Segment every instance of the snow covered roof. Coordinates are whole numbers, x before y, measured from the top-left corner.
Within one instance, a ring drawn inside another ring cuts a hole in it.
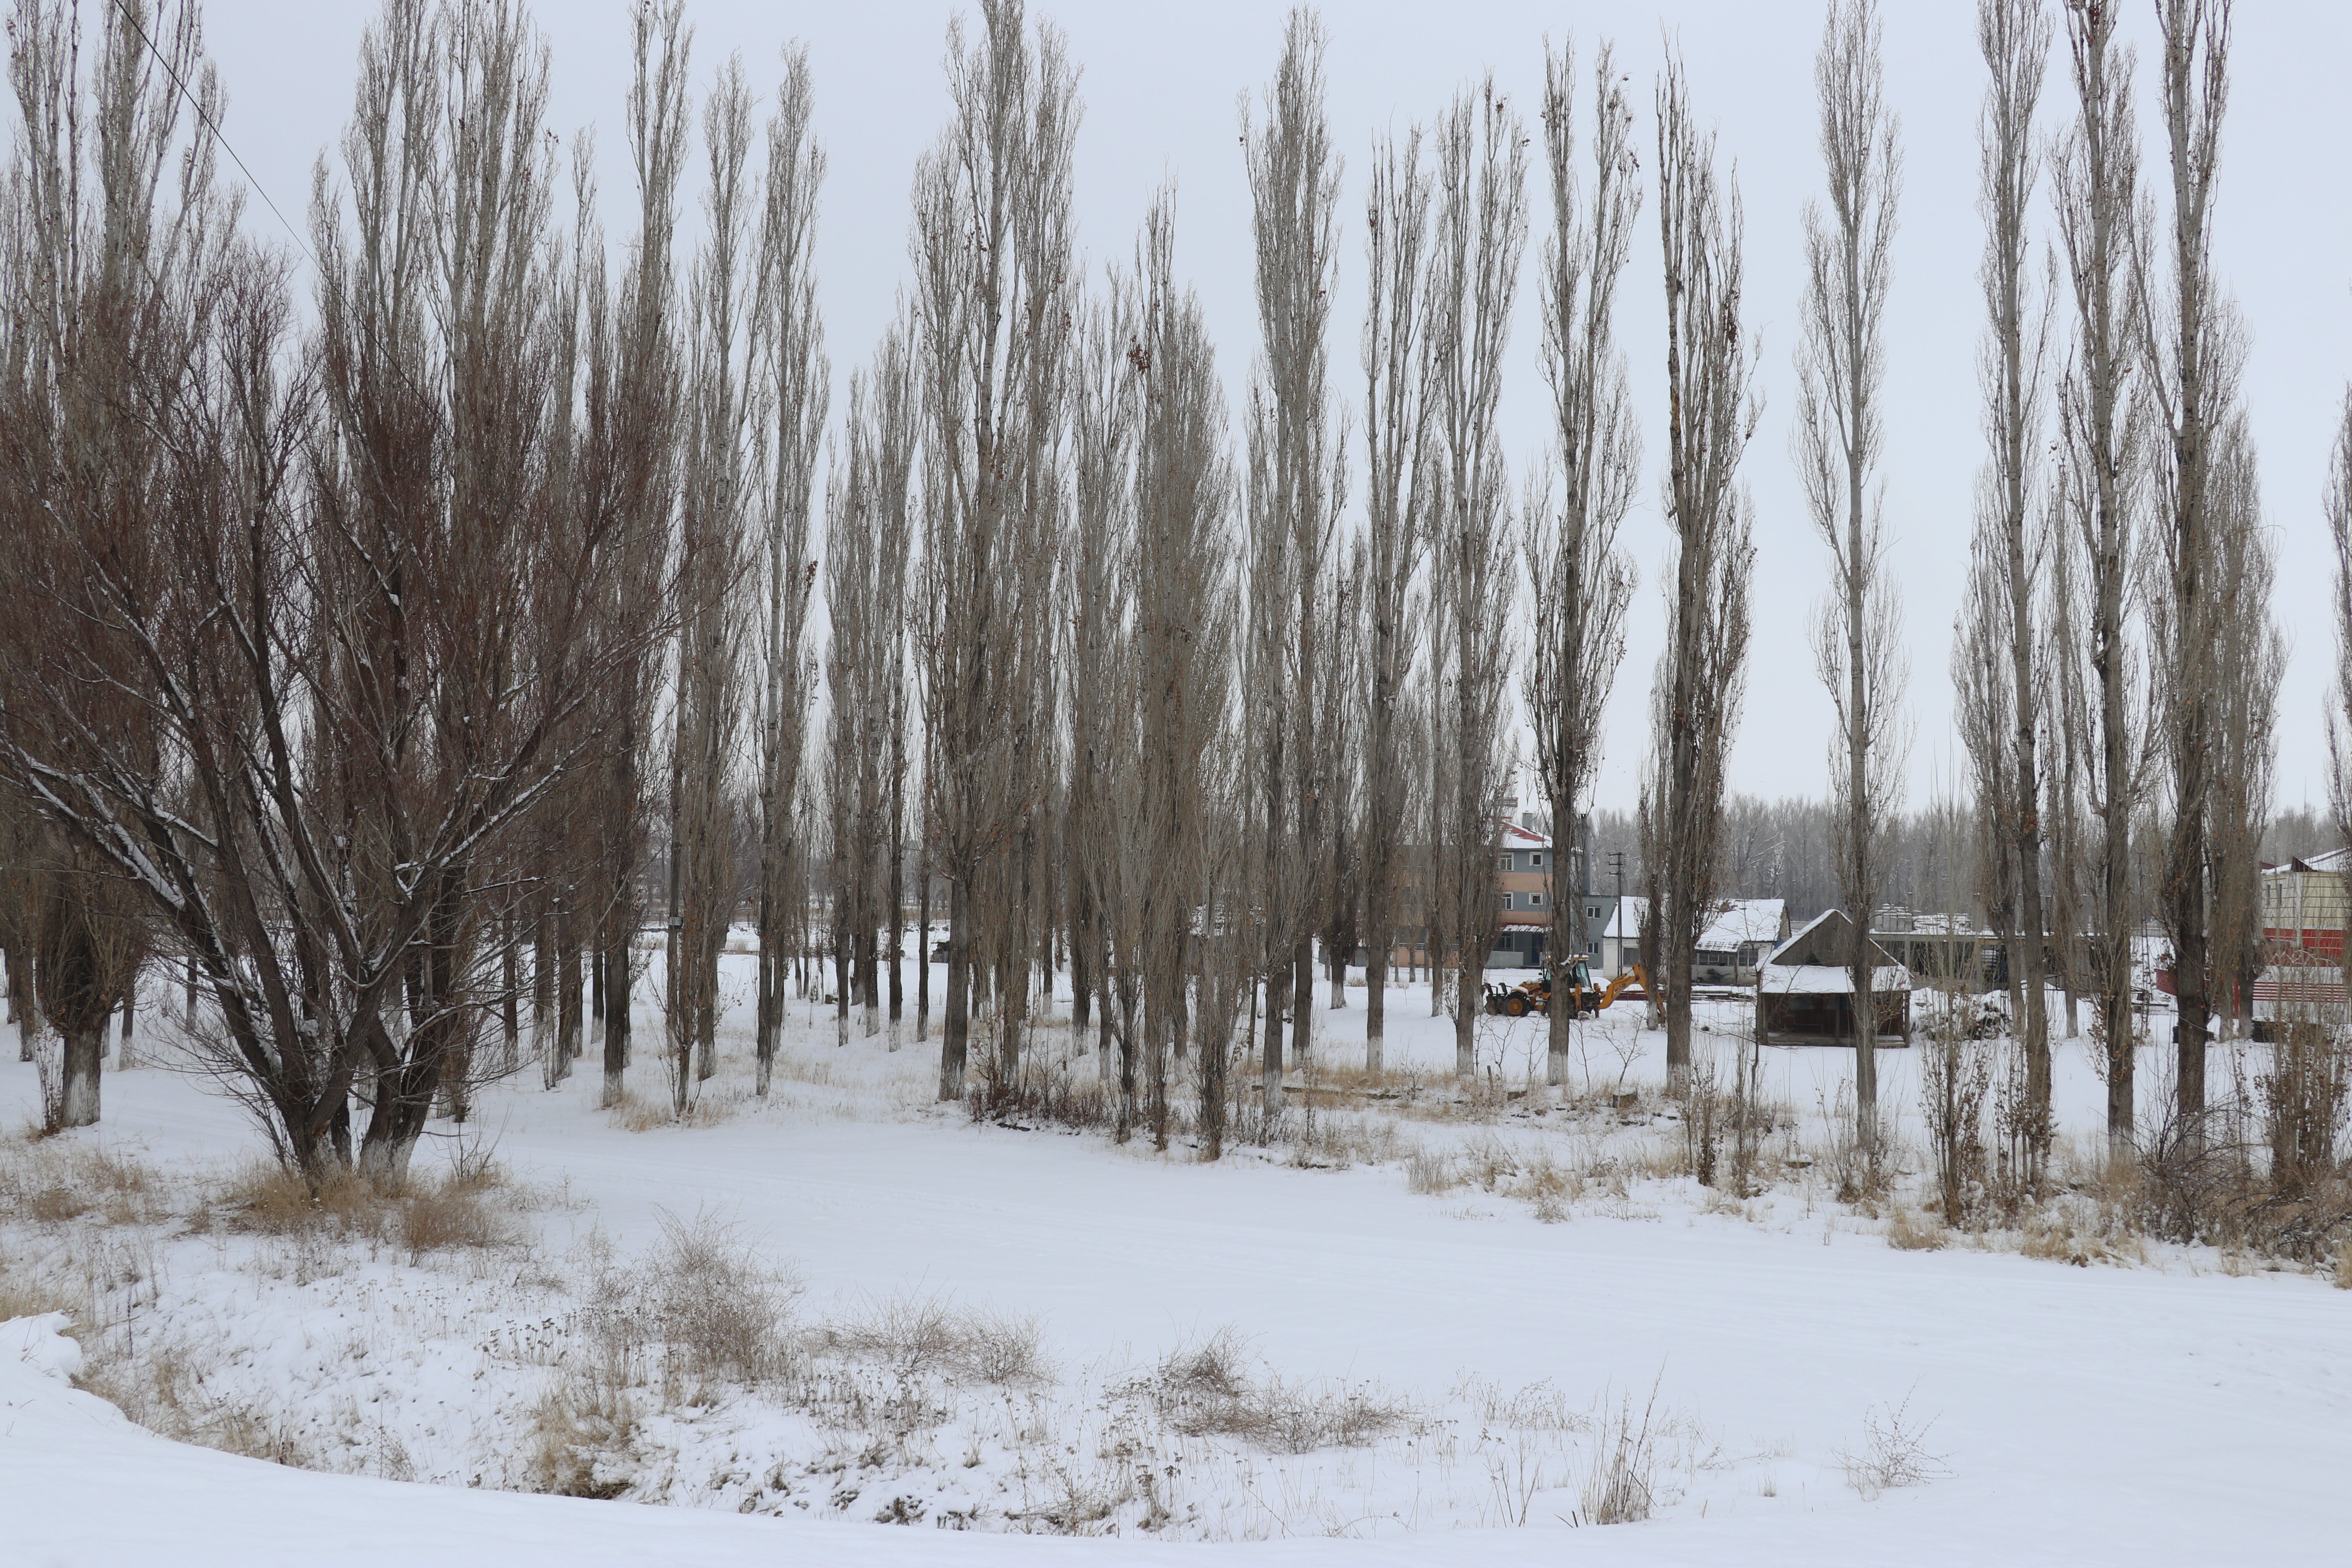
[[[1728,900],[1696,944],[1700,950],[1714,951],[1728,950],[1750,943],[1778,943],[1785,916],[1785,900],[1779,899]]]
[[[2292,858],[2283,865],[2263,867],[2263,875],[2282,875],[2299,873],[2339,874],[2352,869],[2352,847],[2332,850],[2313,856]]]
[[[1552,846],[1549,837],[1507,819],[1503,823],[1499,843],[1500,848],[1522,850],[1549,848]]]
[[[1923,913],[1913,916],[1910,931],[1900,934],[1918,936],[1937,936],[1989,938],[1994,933],[1978,926],[1969,916],[1958,914]]]
[[[1641,924],[1646,914],[1647,901],[1646,897],[1628,895],[1621,897],[1612,897],[1610,911],[1601,931],[1595,934],[1601,937],[1631,941],[1639,938]]]
[[[1847,952],[1853,924],[1843,910],[1833,907],[1821,912],[1772,951],[1759,969],[1759,992],[1772,994],[1843,994],[1851,992],[1851,973],[1845,963],[1823,961]],[[1878,993],[1908,992],[1912,984],[1909,972],[1874,942],[1873,949],[1885,963],[1873,968],[1872,989]]]
[[[1767,965],[1759,971],[1759,991],[1766,994],[1848,994],[1851,991],[1851,973],[1846,968],[1826,965]],[[1878,995],[1910,991],[1912,980],[1906,968],[1898,964],[1874,968],[1872,976],[1872,991]]]

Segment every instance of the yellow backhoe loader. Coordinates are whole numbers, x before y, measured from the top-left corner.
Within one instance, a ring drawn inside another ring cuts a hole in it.
[[[1572,1016],[1591,1016],[1605,1009],[1631,990],[1646,997],[1648,984],[1645,971],[1638,963],[1602,987],[1594,983],[1586,960],[1577,959],[1564,975],[1563,992],[1573,1004]],[[1548,972],[1512,988],[1496,984],[1486,988],[1486,1010],[1491,1014],[1513,1017],[1550,1012],[1553,979]]]

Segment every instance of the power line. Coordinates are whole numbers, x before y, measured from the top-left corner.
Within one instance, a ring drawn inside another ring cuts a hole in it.
[[[168,58],[164,56],[135,16],[121,0],[110,0],[116,12],[132,29],[202,122],[230,158],[250,190],[263,201],[303,253],[323,273],[319,259],[299,231],[289,223],[227,139],[225,132],[191,91]]]

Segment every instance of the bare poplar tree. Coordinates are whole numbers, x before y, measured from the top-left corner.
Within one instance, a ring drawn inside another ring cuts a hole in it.
[[[587,374],[583,512],[611,521],[620,572],[610,582],[612,616],[625,620],[646,598],[675,594],[669,547],[679,468],[677,405],[683,376],[673,263],[677,194],[688,142],[686,85],[690,41],[684,26],[682,0],[639,0],[631,12],[633,80],[627,104],[628,142],[639,194],[637,234],[617,293],[594,320]],[[598,884],[590,910],[595,994],[602,1003],[603,1104],[619,1104],[632,1055],[635,935],[641,922],[640,873],[645,857],[659,670],[652,650],[614,667],[596,727],[612,739],[605,754],[606,796],[599,816]]]
[[[826,790],[831,813],[833,909],[837,989],[837,1042],[845,1045],[853,991],[862,1010],[865,1037],[879,1033],[878,938],[890,889],[892,728],[910,511],[908,488],[915,456],[912,391],[905,335],[894,328],[879,348],[872,371],[853,375],[847,437],[828,499],[825,573],[828,623]]]
[[[1978,484],[1971,583],[1955,644],[1955,689],[1979,692],[1975,723],[1963,723],[1987,837],[2003,868],[1999,900],[2010,911],[2009,950],[2021,1009],[2013,1023],[2024,1053],[2026,1142],[2038,1167],[2053,1136],[2044,958],[2048,917],[2043,884],[2042,739],[2046,722],[2038,670],[2037,579],[2045,558],[2035,527],[2042,505],[2041,458],[2045,445],[2044,374],[2048,319],[2030,279],[2031,210],[2043,154],[2033,126],[2053,35],[2042,0],[1979,0],[1977,35],[1990,79],[1979,117],[1979,207],[1988,235],[1979,274],[1988,313],[1979,367],[1990,456]]]
[[[1423,395],[1424,261],[1431,188],[1420,160],[1421,132],[1416,129],[1402,141],[1384,140],[1376,146],[1366,199],[1367,310],[1360,350],[1365,380],[1366,515],[1364,788],[1361,897],[1367,952],[1367,1068],[1382,1071],[1389,961],[1396,941],[1414,768],[1408,760],[1408,683],[1418,658],[1419,608],[1414,585],[1426,543],[1429,403]]]
[[[1333,433],[1328,384],[1329,314],[1336,272],[1336,219],[1341,162],[1330,145],[1323,59],[1328,42],[1318,16],[1302,6],[1287,17],[1282,59],[1265,96],[1263,126],[1244,111],[1242,132],[1252,194],[1255,290],[1262,343],[1253,375],[1249,420],[1252,672],[1249,703],[1263,782],[1266,1018],[1262,1051],[1263,1092],[1269,1114],[1280,1105],[1286,1009],[1302,1055],[1312,1043],[1312,937],[1335,894],[1328,875],[1326,799],[1336,784],[1319,731],[1326,712],[1318,695],[1335,525],[1342,500],[1344,455]]]
[[[764,570],[759,752],[758,969],[755,1026],[758,1093],[768,1091],[785,1006],[786,956],[801,921],[794,869],[809,693],[803,639],[814,571],[809,532],[814,473],[829,402],[829,371],[816,302],[813,251],[817,195],[825,159],[812,135],[813,89],[805,48],[794,45],[784,53],[785,73],[769,124],[751,353],[760,381],[761,529]]]
[[[1664,1016],[1670,1081],[1680,1087],[1690,1071],[1692,954],[1715,909],[1719,881],[1726,762],[1743,698],[1753,554],[1749,502],[1736,482],[1738,462],[1755,427],[1752,349],[1740,320],[1742,224],[1737,195],[1717,185],[1712,134],[1701,136],[1692,121],[1682,66],[1672,60],[1657,89],[1660,212],[1665,280],[1668,407],[1665,508],[1675,542],[1665,643],[1651,697],[1653,749],[1641,795],[1641,849],[1650,899],[1643,948],[1654,995]]]
[[[1109,1081],[1114,1023],[1111,934],[1122,886],[1114,785],[1130,723],[1118,659],[1126,648],[1126,562],[1134,496],[1131,469],[1139,385],[1130,284],[1114,276],[1106,296],[1089,300],[1080,334],[1073,387],[1071,538],[1064,556],[1066,649],[1063,659],[1069,756],[1064,818],[1070,889],[1067,895],[1074,1056],[1084,1049],[1084,1036],[1095,1001],[1098,1075]]]
[[[1010,913],[1022,840],[1034,809],[1050,648],[1051,554],[1058,531],[1058,456],[1075,307],[1071,258],[1071,163],[1077,114],[1075,79],[1060,33],[1045,26],[1030,34],[1019,0],[985,0],[977,44],[952,25],[947,58],[953,117],[916,175],[912,252],[925,457],[928,732],[927,820],[931,867],[949,883],[949,960],[940,1090],[942,1100],[961,1097],[969,1042],[975,941],[985,891],[999,911],[988,932],[1003,956],[1022,938]],[[999,1051],[1017,1048],[1013,1010],[999,1010]]]
[[[1901,596],[1886,565],[1883,481],[1876,474],[1883,449],[1884,313],[1888,292],[1901,165],[1896,121],[1885,102],[1876,0],[1833,0],[1815,68],[1830,212],[1809,205],[1805,216],[1807,264],[1796,446],[1810,512],[1832,557],[1832,581],[1812,633],[1816,667],[1835,711],[1831,795],[1839,821],[1834,858],[1854,934],[1850,960],[1856,1058],[1855,1105],[1861,1142],[1874,1152],[1879,1145],[1872,919],[1881,889],[1883,843],[1891,816],[1900,806],[1908,734],[1900,710],[1908,673],[1901,642]]]
[[[10,19],[9,83],[18,115],[7,179],[0,364],[12,410],[6,528],[26,550],[15,570],[17,592],[42,582],[64,592],[22,598],[9,614],[69,620],[105,613],[111,594],[156,592],[162,510],[170,506],[168,426],[196,374],[212,253],[235,218],[214,195],[215,128],[225,107],[193,5],[124,3],[105,12],[93,68],[83,72],[79,14],[74,7],[19,0]],[[26,1001],[19,1033],[27,1056],[46,1024],[63,1038],[52,1125],[88,1125],[99,1121],[105,1025],[132,981],[143,942],[99,857],[31,820],[42,809],[39,793],[16,797],[25,813],[11,868],[18,895],[9,951],[12,994]],[[124,700],[101,661],[87,663],[85,693],[73,716],[94,744],[163,777],[168,755],[139,701]]]
[[[2287,648],[2271,605],[2276,569],[2273,547],[2262,521],[2259,480],[2252,442],[2242,414],[2221,431],[2214,447],[2211,493],[2216,549],[2211,583],[2214,634],[2211,795],[2209,806],[2213,967],[2217,1001],[2232,1034],[2252,1019],[2252,984],[2263,966],[2260,879],[2262,841],[2271,818],[2275,756],[2276,693],[2284,674]]]
[[[2338,839],[2352,844],[2352,389],[2347,389],[2341,408],[2324,500],[2333,552],[2336,627],[2335,667],[2327,710],[2327,731],[2330,755],[2329,802]],[[2346,956],[2347,985],[2352,985],[2352,947]]]
[[[1624,652],[1624,623],[1637,575],[1617,536],[1639,480],[1640,441],[1615,327],[1616,289],[1628,261],[1641,198],[1632,137],[1633,117],[1610,45],[1603,44],[1594,62],[1592,174],[1588,205],[1576,173],[1572,49],[1548,55],[1543,122],[1554,226],[1541,270],[1545,371],[1552,390],[1559,489],[1548,475],[1530,489],[1525,513],[1524,555],[1533,591],[1531,648],[1524,694],[1534,731],[1536,771],[1553,823],[1552,960],[1556,996],[1565,970],[1559,955],[1591,951],[1580,890],[1570,884],[1563,847],[1570,843],[1600,763],[1601,721]],[[1547,1083],[1564,1085],[1573,1008],[1554,1006],[1549,1016]]]
[[[1323,782],[1320,794],[1323,816],[1321,879],[1326,889],[1320,930],[1331,1010],[1345,1009],[1347,973],[1361,938],[1361,858],[1363,715],[1359,699],[1366,659],[1366,620],[1362,610],[1368,584],[1368,558],[1360,534],[1349,541],[1345,565],[1334,564],[1318,616],[1327,627],[1316,690],[1322,710],[1318,723]]]
[[[2090,669],[2082,726],[2084,797],[2100,831],[2086,844],[2094,968],[2111,1148],[2126,1153],[2134,1142],[2131,937],[2137,910],[2132,875],[2132,828],[2141,805],[2146,764],[2139,711],[2140,665],[2128,631],[2137,525],[2146,503],[2145,416],[2133,383],[2139,350],[2136,279],[2140,276],[2137,144],[2127,91],[2133,54],[2115,42],[2117,0],[2069,0],[2065,26],[2079,114],[2056,159],[2054,182],[2061,242],[2076,317],[2073,358],[2061,387],[2063,504],[2082,550],[2080,651]]]
[[[1208,938],[1214,917],[1213,790],[1230,695],[1234,479],[1225,449],[1224,404],[1199,300],[1172,277],[1172,204],[1164,194],[1148,216],[1137,266],[1142,296],[1132,361],[1140,381],[1128,595],[1133,608],[1134,721],[1138,727],[1137,777],[1129,831],[1142,846],[1126,896],[1138,900],[1150,1122],[1156,1149],[1169,1146],[1171,1066],[1188,1025],[1193,946]],[[1213,1100],[1222,1106],[1220,1060],[1206,1068]]]
[[[753,133],[751,97],[739,59],[730,59],[719,70],[704,115],[706,155],[705,229],[689,280],[691,326],[678,529],[679,628],[674,658],[667,978],[674,1111],[684,1114],[694,1084],[715,1072],[719,958],[741,893],[736,853],[737,772],[750,637],[751,565],[750,436],[754,413],[747,322],[755,284],[746,249],[755,193],[749,163]]]
[[[1526,143],[1520,121],[1489,79],[1456,99],[1436,132],[1435,206],[1425,338],[1433,459],[1439,466],[1432,501],[1433,595],[1442,606],[1443,637],[1432,639],[1439,788],[1433,844],[1439,856],[1442,920],[1454,968],[1456,1072],[1465,1078],[1475,1071],[1474,1029],[1482,1006],[1484,967],[1498,925],[1494,872],[1503,799],[1511,773],[1501,726],[1512,658],[1507,631],[1516,595],[1509,552],[1510,497],[1497,425],[1504,354],[1527,230]]]
[[[2211,224],[2221,124],[2227,102],[2231,0],[2161,0],[2157,8],[2162,38],[2161,104],[2169,153],[2172,206],[2169,289],[2139,288],[2139,306],[2152,317],[2142,336],[2150,363],[2145,384],[2158,429],[2155,462],[2161,587],[2150,596],[2160,733],[2158,757],[2168,784],[2170,815],[2157,900],[2172,950],[2177,994],[2175,1113],[2184,1136],[2202,1136],[2214,974],[2210,936],[2214,772],[2218,760],[2217,608],[2212,580],[2221,552],[2216,529],[2223,522],[2252,521],[2243,508],[2224,516],[2216,506],[2217,446],[2228,431],[2245,351],[2236,318],[2211,279]]]

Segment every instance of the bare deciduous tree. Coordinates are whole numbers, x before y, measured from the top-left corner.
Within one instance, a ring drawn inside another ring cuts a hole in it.
[[[2149,597],[2162,770],[2168,786],[2170,816],[2157,900],[2172,951],[2177,994],[2175,1112],[2184,1136],[2200,1137],[2206,1105],[2206,1058],[2212,1007],[2211,898],[2212,801],[2216,763],[2218,610],[2213,584],[2220,523],[2252,521],[2242,509],[2223,516],[2216,506],[2217,446],[2229,426],[2244,353],[2236,318],[2211,279],[2211,223],[2222,117],[2227,102],[2231,0],[2161,0],[2157,8],[2162,37],[2161,107],[2169,151],[2172,205],[2169,289],[2140,286],[2137,301],[2153,318],[2142,331],[2150,370],[2144,381],[2158,426],[2155,479],[2159,522],[2150,567],[2163,574]]]
[[[2141,806],[2147,761],[2142,738],[2139,660],[2128,631],[2138,520],[2146,503],[2145,415],[2132,381],[2139,353],[2137,281],[2141,275],[2137,143],[2127,91],[2133,55],[2116,42],[2116,0],[2069,0],[2065,26],[2079,114],[2056,159],[2054,184],[2061,243],[2076,316],[2073,357],[2060,391],[2064,522],[2078,534],[2082,572],[2077,651],[2091,671],[2079,732],[2086,807],[2098,820],[2098,837],[2085,840],[2097,1016],[2107,1094],[2106,1131],[2113,1149],[2126,1152],[2134,1142],[2131,938],[2137,910],[2132,873],[2133,822]]]
[[[2262,517],[2259,482],[2252,443],[2242,415],[2219,434],[2213,462],[2211,498],[2216,552],[2210,582],[2214,625],[2212,740],[2209,817],[2213,971],[2217,1000],[2231,1033],[2241,1033],[2252,1016],[2252,984],[2263,966],[2260,891],[2263,840],[2270,821],[2274,772],[2277,694],[2286,666],[2287,646],[2271,608],[2276,562]]]
[[[1978,41],[1990,77],[1979,119],[1979,208],[1988,230],[1979,276],[1989,318],[1979,361],[1990,456],[1978,485],[1971,584],[1955,643],[1955,689],[1980,694],[1963,722],[1987,843],[2002,870],[1995,902],[2009,911],[2007,938],[2021,1010],[2014,1022],[2024,1054],[2024,1102],[2018,1114],[2036,1177],[2053,1135],[2044,954],[2048,919],[2043,884],[2042,735],[2047,721],[2037,668],[2037,577],[2045,559],[2034,529],[2040,515],[2048,312],[2037,305],[2029,271],[2031,207],[2042,158],[2033,126],[2053,35],[2042,0],[1979,0]]]
[[[1408,761],[1408,683],[1418,657],[1419,608],[1414,585],[1426,542],[1429,404],[1423,394],[1421,342],[1424,326],[1424,260],[1430,195],[1416,129],[1400,144],[1391,139],[1377,145],[1366,200],[1368,304],[1361,349],[1365,383],[1367,576],[1363,606],[1366,621],[1362,906],[1367,952],[1367,1068],[1382,1070],[1389,961],[1396,942],[1412,781],[1419,773]]]
[[[1841,820],[1834,857],[1854,936],[1849,965],[1856,1058],[1855,1100],[1858,1135],[1874,1160],[1879,1146],[1874,946],[1869,933],[1879,894],[1881,842],[1900,803],[1908,737],[1901,709],[1908,671],[1901,642],[1901,597],[1886,564],[1883,481],[1875,474],[1883,450],[1884,312],[1891,284],[1891,254],[1901,169],[1896,121],[1885,102],[1876,0],[1834,0],[1815,66],[1830,214],[1809,205],[1806,213],[1807,285],[1803,302],[1796,447],[1811,519],[1832,555],[1832,578],[1812,633],[1817,670],[1833,703],[1832,799]]]
[[[1230,698],[1233,603],[1231,521],[1234,487],[1225,443],[1224,405],[1199,301],[1172,278],[1172,205],[1163,194],[1148,218],[1139,257],[1139,313],[1130,361],[1140,384],[1127,596],[1133,608],[1132,721],[1137,727],[1136,780],[1124,832],[1136,845],[1128,860],[1139,874],[1122,891],[1137,902],[1150,1126],[1156,1149],[1169,1146],[1171,1059],[1179,1059],[1190,1012],[1194,948],[1212,940],[1216,922],[1219,766]],[[1213,1062],[1204,1059],[1204,1098],[1215,1107],[1208,1131],[1213,1152],[1222,1138],[1222,1045]]]
[[[925,459],[926,540],[927,841],[932,868],[949,883],[949,956],[940,1096],[961,1098],[969,1042],[974,952],[983,889],[995,898],[1000,1054],[1017,1051],[1017,988],[1006,988],[1004,957],[1027,938],[1013,918],[1022,843],[1036,810],[1051,645],[1052,556],[1059,529],[1058,455],[1072,333],[1071,166],[1078,106],[1061,34],[1048,26],[1030,33],[1020,0],[986,0],[976,45],[954,24],[947,54],[952,119],[917,172],[912,252]]]
[[[1474,1028],[1482,1006],[1484,968],[1498,926],[1494,875],[1501,811],[1511,772],[1502,729],[1512,649],[1507,635],[1516,597],[1509,548],[1510,497],[1497,425],[1504,354],[1527,230],[1526,142],[1520,120],[1489,79],[1456,99],[1435,132],[1434,213],[1425,348],[1433,442],[1433,595],[1442,606],[1443,637],[1431,642],[1440,784],[1433,847],[1438,855],[1441,921],[1454,967],[1456,1072],[1466,1078],[1475,1071]]]
[[[1565,856],[1599,765],[1602,716],[1624,652],[1624,624],[1637,574],[1616,541],[1639,477],[1640,442],[1615,328],[1616,289],[1628,261],[1641,196],[1631,139],[1633,118],[1610,46],[1603,44],[1593,64],[1592,177],[1588,206],[1575,170],[1572,50],[1549,55],[1543,122],[1555,231],[1542,257],[1543,363],[1552,391],[1558,489],[1548,473],[1529,489],[1522,549],[1533,587],[1532,636],[1525,697],[1535,736],[1535,770],[1553,824],[1551,969],[1558,995],[1561,955],[1591,952],[1580,889],[1570,884]],[[1555,1006],[1549,1013],[1546,1082],[1564,1085],[1572,1009]]]
[[[1702,136],[1693,122],[1679,59],[1671,61],[1658,89],[1659,202],[1665,280],[1668,411],[1665,508],[1675,544],[1667,595],[1667,637],[1652,692],[1653,750],[1642,790],[1641,844],[1650,900],[1643,945],[1655,1005],[1664,1013],[1670,1080],[1680,1088],[1690,1072],[1692,954],[1714,910],[1720,879],[1726,761],[1742,701],[1753,557],[1749,502],[1737,484],[1737,466],[1755,426],[1752,348],[1740,319],[1743,229],[1737,195],[1718,186],[1712,134]]]
[[[1263,348],[1253,374],[1249,420],[1252,659],[1248,703],[1259,753],[1253,770],[1263,781],[1262,910],[1267,1006],[1262,1057],[1263,1093],[1270,1114],[1281,1099],[1286,1012],[1302,1055],[1312,1044],[1312,940],[1332,897],[1325,843],[1329,756],[1318,733],[1326,716],[1318,691],[1336,520],[1342,501],[1344,455],[1333,435],[1328,384],[1328,331],[1336,266],[1336,217],[1340,163],[1331,146],[1325,103],[1325,35],[1317,15],[1301,7],[1287,17],[1283,57],[1265,96],[1263,126],[1244,114],[1243,137],[1252,193],[1255,291]]]
[[[719,72],[703,117],[707,159],[706,229],[690,275],[690,339],[677,546],[680,623],[673,658],[666,986],[674,1113],[684,1115],[694,1085],[715,1072],[719,957],[741,890],[736,855],[737,773],[749,647],[753,554],[749,438],[755,413],[747,324],[754,287],[745,249],[751,206],[752,100],[739,59],[730,59]]]
[[[817,195],[825,160],[810,132],[813,94],[806,51],[795,46],[785,54],[785,73],[769,124],[752,355],[761,382],[763,492],[761,497],[764,583],[759,750],[760,840],[757,903],[759,957],[756,1004],[757,1089],[764,1096],[770,1086],[785,1005],[786,956],[801,919],[794,871],[809,695],[803,639],[814,568],[809,543],[815,464],[829,403],[829,370],[816,303],[813,250]]]

